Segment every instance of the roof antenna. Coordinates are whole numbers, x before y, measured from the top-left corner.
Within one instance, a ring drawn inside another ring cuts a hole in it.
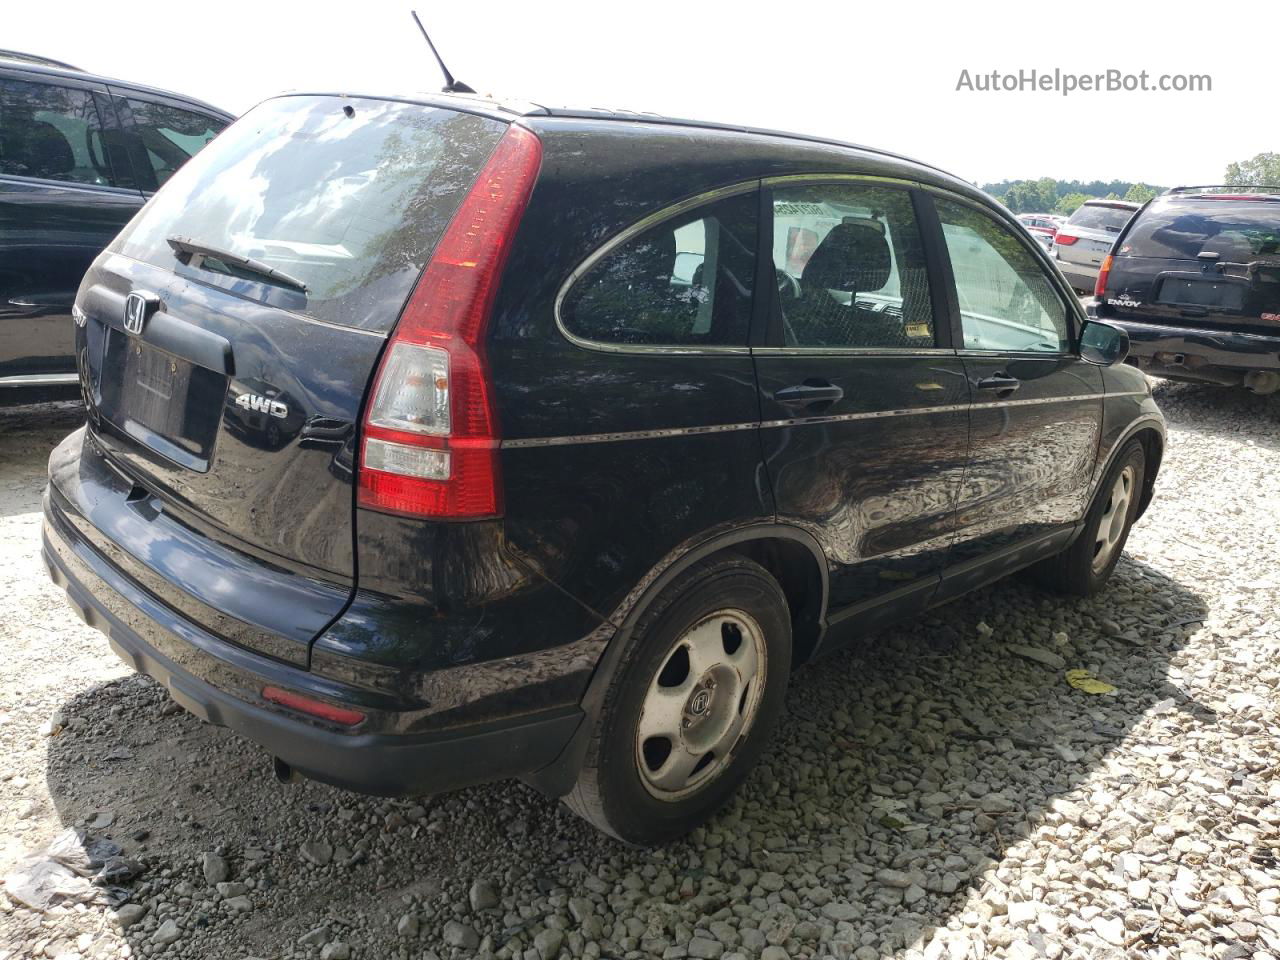
[[[472,94],[476,93],[471,87],[455,79],[444,63],[416,12],[411,10],[411,14],[414,20],[435,57],[447,84],[441,89],[446,93],[467,93]]]

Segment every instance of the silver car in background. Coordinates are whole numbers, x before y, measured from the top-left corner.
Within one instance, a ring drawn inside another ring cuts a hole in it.
[[[1058,231],[1054,239],[1053,254],[1064,276],[1078,293],[1092,295],[1102,262],[1111,249],[1114,241],[1141,204],[1120,200],[1093,199],[1087,201],[1077,209]]]

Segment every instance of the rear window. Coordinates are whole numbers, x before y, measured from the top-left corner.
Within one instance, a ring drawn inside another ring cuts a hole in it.
[[[383,332],[390,330],[431,251],[506,128],[501,122],[440,108],[371,99],[324,97],[283,97],[263,103],[233,125],[176,173],[118,238],[113,248],[127,256],[160,265],[192,278],[224,286],[241,295],[333,323]],[[234,261],[205,256],[184,264],[167,241],[176,236],[239,257],[247,258],[301,281],[307,291],[267,282],[262,274],[235,268]]]
[[[1069,218],[1069,223],[1074,226],[1117,234],[1123,229],[1133,214],[1134,210],[1098,205],[1086,205],[1081,207]]]
[[[1138,257],[1195,260],[1202,253],[1217,253],[1219,262],[1249,263],[1260,258],[1280,256],[1280,201],[1182,200],[1152,204],[1136,223],[1120,250],[1121,254]]]

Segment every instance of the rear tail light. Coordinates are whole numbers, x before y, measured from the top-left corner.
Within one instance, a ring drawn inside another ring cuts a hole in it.
[[[1055,243],[1066,246],[1075,244],[1079,238],[1073,235],[1067,234],[1060,231],[1055,235]]]
[[[1094,289],[1094,296],[1100,299],[1104,297],[1113,261],[1112,255],[1108,254],[1104,259],[1101,265]]]
[[[502,503],[497,451],[499,436],[483,339],[502,270],[541,163],[541,141],[525,127],[510,126],[446,230],[406,306],[380,364],[364,421],[357,498],[362,507],[403,515],[447,519],[477,519],[501,515]]]

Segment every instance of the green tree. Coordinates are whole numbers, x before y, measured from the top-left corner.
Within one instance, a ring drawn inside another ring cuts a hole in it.
[[[1079,192],[1073,192],[1059,198],[1053,209],[1054,213],[1065,216],[1069,216],[1075,212],[1078,208],[1091,198],[1089,195]]]
[[[1236,186],[1259,185],[1280,185],[1280,153],[1266,152],[1257,155],[1251,159],[1228,165],[1224,180],[1226,184]]]
[[[1051,209],[1057,200],[1057,181],[1051,178],[1042,178],[1035,181],[1019,181],[1011,185],[1001,199],[1015,213],[1045,212]]]
[[[1159,192],[1154,188],[1142,183],[1137,183],[1132,185],[1124,195],[1123,199],[1127,201],[1142,204],[1154,198]]]

